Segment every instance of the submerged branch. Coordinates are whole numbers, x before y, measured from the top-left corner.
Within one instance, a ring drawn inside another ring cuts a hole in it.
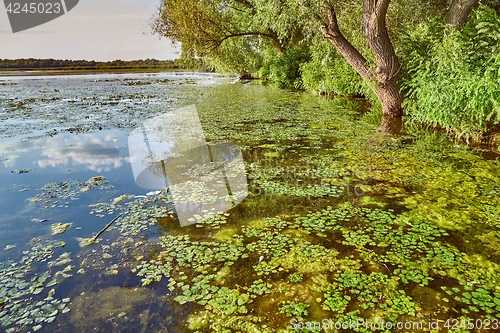
[[[111,226],[117,219],[123,215],[123,213],[121,213],[117,216],[102,229],[92,238],[92,242],[95,242],[97,238]]]

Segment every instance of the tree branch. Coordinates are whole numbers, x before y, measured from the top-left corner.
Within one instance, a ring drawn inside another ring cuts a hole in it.
[[[232,0],[235,2],[245,6],[246,7],[250,9],[251,9],[251,13],[254,15],[256,14],[256,10],[255,6],[248,1],[246,0]]]
[[[450,25],[451,27],[456,28],[461,28],[467,21],[469,15],[473,7],[477,5],[478,0],[453,0],[446,14],[446,23]]]
[[[285,52],[281,44],[276,36],[270,33],[266,33],[262,32],[253,31],[251,32],[232,33],[228,35],[227,35],[220,39],[214,39],[212,40],[214,45],[211,48],[210,52],[211,52],[222,44],[225,40],[236,37],[249,36],[260,36],[269,38],[274,41],[276,45],[280,50],[281,52]]]
[[[376,63],[375,73],[376,73],[379,86],[383,86],[393,79],[399,80],[399,73],[401,65],[397,57],[388,33],[385,20],[390,0],[364,0],[364,13],[363,32],[367,39],[369,45],[375,57]]]
[[[349,63],[363,79],[368,80],[374,79],[370,71],[366,60],[363,56],[344,36],[341,32],[339,28],[336,13],[333,6],[329,8],[325,18],[327,19],[323,20],[324,24],[322,31],[325,37],[335,46],[338,51]]]

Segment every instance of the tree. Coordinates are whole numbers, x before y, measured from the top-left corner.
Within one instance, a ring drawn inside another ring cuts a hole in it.
[[[446,23],[450,25],[451,27],[456,28],[461,28],[467,21],[467,19],[473,8],[475,6],[478,4],[478,0],[453,0],[446,14]]]
[[[363,0],[363,23],[362,30],[375,60],[375,67],[371,67],[366,59],[344,36],[340,30],[334,4],[330,5],[323,15],[316,15],[316,19],[322,23],[324,36],[334,45],[339,52],[365,81],[369,82],[370,86],[378,98],[382,106],[383,115],[390,117],[399,117],[403,115],[402,103],[404,98],[401,89],[401,73],[402,65],[397,56],[387,29],[386,21],[390,0]],[[459,28],[464,25],[473,7],[477,4],[479,0],[453,0],[446,14],[446,21],[453,28]]]
[[[469,13],[479,0],[453,0],[448,8],[446,0],[401,0],[390,6],[390,0],[206,0],[164,0],[160,8],[158,17],[153,26],[156,32],[182,44],[183,52],[189,56],[205,58],[217,68],[239,68],[248,71],[262,63],[262,59],[271,44],[280,51],[298,45],[305,45],[317,42],[320,35],[327,39],[368,85],[377,97],[382,107],[383,115],[387,117],[401,117],[404,111],[402,106],[405,94],[401,91],[401,73],[403,65],[397,55],[394,43],[401,34],[400,29],[412,29],[411,23],[415,25],[423,21],[428,11],[439,13],[453,29],[461,28],[467,20]],[[343,24],[339,19],[339,13],[343,15]],[[391,6],[397,8],[392,13]],[[392,30],[388,31],[388,21]],[[361,24],[361,34],[357,33]]]
[[[261,64],[262,52],[269,48],[274,48],[282,53],[286,44],[285,36],[277,33],[265,21],[262,9],[258,7],[256,2],[248,0],[164,0],[158,10],[157,15],[152,24],[153,31],[161,36],[168,37],[175,43],[181,43],[183,57],[190,59],[201,58],[217,70],[226,71],[235,71],[242,75],[257,70]]]
[[[391,117],[401,117],[403,113],[402,105],[403,99],[400,87],[400,75],[401,65],[395,52],[386,27],[386,16],[390,0],[364,0],[363,31],[375,59],[376,66],[372,71],[366,59],[344,36],[340,30],[335,9],[332,4],[328,10],[323,19],[323,33],[328,40],[334,45],[339,52],[349,63],[363,79],[371,83],[372,89],[377,96],[382,106],[383,115]]]

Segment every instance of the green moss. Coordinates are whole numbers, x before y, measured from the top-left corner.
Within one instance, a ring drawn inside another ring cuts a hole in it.
[[[93,330],[95,326],[103,329],[108,326],[111,330],[113,320],[123,323],[130,322],[135,319],[132,318],[136,308],[141,306],[151,298],[152,294],[148,289],[140,288],[110,287],[97,292],[87,292],[83,293],[72,301],[72,307],[78,311],[72,311],[70,320],[76,330],[81,332]]]
[[[64,233],[66,230],[72,226],[72,223],[55,223],[51,225],[53,235],[60,234]]]
[[[437,137],[416,138],[408,135],[386,138],[378,144],[366,144],[376,128],[362,121],[352,121],[360,116],[351,110],[354,101],[320,99],[312,96],[245,85],[245,93],[235,101],[236,92],[243,87],[213,87],[222,111],[214,111],[213,99],[199,98],[199,113],[208,141],[232,141],[240,145],[245,159],[250,195],[239,205],[225,214],[206,219],[193,217],[198,226],[179,228],[169,205],[171,201],[165,191],[147,198],[120,196],[114,202],[92,205],[91,210],[97,216],[124,213],[114,226],[125,237],[135,237],[156,223],[169,235],[161,237],[153,252],[144,255],[134,270],[146,286],[167,281],[175,307],[192,310],[189,315],[189,329],[201,332],[264,332],[285,330],[290,320],[284,306],[295,306],[301,310],[294,314],[308,320],[327,318],[340,322],[360,319],[400,321],[425,321],[429,319],[446,319],[462,313],[463,309],[483,317],[489,316],[491,301],[495,302],[499,275],[497,230],[500,225],[500,167],[499,161],[487,161],[463,148]],[[448,295],[441,287],[451,288],[453,295]],[[465,293],[480,293],[469,300]],[[85,189],[93,183],[83,183]]]
[[[238,231],[238,229],[234,227],[228,227],[223,229],[222,229],[213,234],[213,238],[218,241],[229,241]]]

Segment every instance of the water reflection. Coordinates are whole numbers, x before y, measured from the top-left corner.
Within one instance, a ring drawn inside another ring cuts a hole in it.
[[[7,141],[0,145],[0,162],[7,168],[42,168],[59,166],[64,167],[70,166],[98,172],[107,172],[119,168],[128,161],[128,157],[121,152],[119,148],[124,146],[124,133],[120,132],[109,133],[105,133],[88,135],[81,135],[61,134],[54,137],[47,137],[25,141]]]
[[[129,137],[130,160],[135,180],[137,185],[147,189],[160,189],[166,186],[169,188],[172,198],[181,226],[185,226],[200,222],[217,214],[225,212],[241,202],[248,194],[247,180],[242,155],[238,146],[230,143],[213,143],[207,144],[195,106],[188,106],[151,119],[132,132]]]

